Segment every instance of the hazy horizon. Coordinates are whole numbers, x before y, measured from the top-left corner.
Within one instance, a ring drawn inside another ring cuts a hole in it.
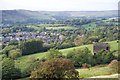
[[[28,0],[1,0],[0,3],[0,10],[19,10],[17,9],[24,10],[40,11],[99,11],[114,10],[118,10],[118,4],[119,0],[83,0],[85,1],[81,0],[68,0],[70,1],[66,0],[42,0],[44,1],[40,0],[36,0],[32,1]]]
[[[35,11],[48,11],[50,10],[34,10],[22,9],[2,9],[5,10],[22,10]],[[82,12],[87,11],[92,11],[90,12],[95,11],[117,11],[115,10],[81,10]],[[63,12],[65,11],[49,11],[51,12]],[[65,12],[72,12],[72,11],[69,11],[66,10]],[[73,11],[73,12],[78,12],[80,11],[75,10],[77,11]]]

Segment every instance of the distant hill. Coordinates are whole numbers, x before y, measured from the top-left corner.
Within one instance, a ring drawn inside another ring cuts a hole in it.
[[[117,10],[105,11],[38,11],[22,10],[2,10],[2,23],[5,24],[22,24],[26,23],[24,24],[29,23],[40,23],[47,22],[55,20],[59,20],[72,19],[87,18],[107,18],[116,17],[119,15],[117,14],[118,12]]]

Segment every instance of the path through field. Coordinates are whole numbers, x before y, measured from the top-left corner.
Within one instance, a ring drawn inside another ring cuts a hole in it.
[[[120,79],[120,74],[114,74],[112,75],[100,76],[89,77],[92,78],[118,78],[119,77]]]

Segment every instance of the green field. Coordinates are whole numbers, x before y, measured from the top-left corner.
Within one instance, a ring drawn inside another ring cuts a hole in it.
[[[51,29],[56,30],[63,29],[67,30],[71,30],[72,29],[73,30],[78,29],[78,28],[70,26],[65,26],[61,24],[59,27],[59,24],[56,24],[57,27],[56,28],[54,24],[54,26],[51,24],[40,24],[40,26],[39,27],[30,25],[31,26],[27,26],[25,27],[33,28],[37,30],[39,30],[43,28],[44,27],[49,30]]]
[[[16,60],[16,64],[15,62],[17,68],[20,68],[23,72],[28,65],[29,67],[29,61],[33,59],[31,58],[39,58],[40,59],[45,57],[46,54],[47,56],[47,52],[42,52],[44,53],[38,53],[30,55],[20,57]],[[64,49],[59,50],[64,54],[62,55],[67,55],[68,51],[72,51],[74,49],[80,49],[86,47],[90,48],[88,49],[92,51],[90,52],[93,52],[93,45],[91,44],[87,45],[86,45],[75,47]],[[110,41],[112,42],[108,42],[110,43],[111,51],[116,50],[118,50],[118,45],[117,41]]]
[[[34,28],[36,30],[40,30],[41,28],[34,26],[27,26],[25,27]]]
[[[91,70],[87,69],[76,69],[79,73],[80,77],[78,78],[87,78],[95,76],[102,76],[107,75],[116,74],[112,72],[111,74],[110,69],[108,66],[104,66],[106,67],[93,67],[89,69]]]
[[[81,26],[84,28],[88,30],[94,30],[95,29],[97,25],[96,26],[96,22],[91,22],[91,23],[83,25]]]
[[[94,45],[90,44],[88,45],[86,45],[75,47],[65,49],[61,49],[58,51],[60,51],[64,54],[62,55],[67,55],[68,52],[73,50],[74,49],[78,49],[88,47],[91,51],[92,52],[93,51],[93,47],[92,46]],[[41,59],[42,58],[46,55],[47,55],[47,52],[42,52],[44,53],[38,53],[34,54],[21,57],[18,58],[18,60],[24,60],[25,61],[30,58],[33,57]]]
[[[70,51],[74,49],[78,49],[87,47],[87,48],[92,51],[90,52],[93,52],[93,44],[88,44],[90,45],[86,45],[75,47],[64,49],[59,50],[64,54],[62,55],[67,55],[68,51]],[[34,54],[21,57],[18,58],[18,60],[26,60],[30,58],[31,57],[39,58],[40,59],[46,55],[47,55],[47,52],[42,52],[44,53],[38,53]],[[117,41],[110,41],[112,42],[108,42],[110,43],[110,47],[111,51],[116,50],[118,50],[118,45]]]
[[[72,30],[79,29],[74,27],[69,26],[65,26],[63,27],[46,27],[46,29],[50,29],[49,30],[51,29],[56,30],[63,29],[68,30]]]
[[[42,27],[52,27],[55,26],[53,27],[60,26],[65,26],[65,24],[40,24],[37,26]]]
[[[30,64],[31,62],[30,61],[35,58],[39,58],[40,59],[44,57],[46,54],[47,56],[47,52],[42,52],[44,53],[38,53],[34,54],[21,57],[18,58],[15,62],[15,66],[20,69],[21,69],[22,73],[25,69],[26,71],[26,69]],[[86,69],[76,69],[79,71],[80,77],[81,78],[85,78],[94,76],[107,75],[113,74],[115,73],[111,73],[110,74],[109,69],[108,67],[99,67],[101,68],[97,67],[99,68],[91,68],[90,70]],[[80,49],[86,47],[88,47],[91,51],[92,53],[93,49],[93,45],[91,44],[87,45],[86,45],[75,47],[64,49],[59,50],[64,54],[62,55],[66,55],[68,52],[69,51],[73,50],[74,49]],[[112,42],[108,42],[110,43],[111,51],[116,50],[118,50],[118,45],[117,41],[110,41]]]
[[[81,25],[81,27],[85,28],[87,30],[93,30],[97,28],[97,24],[95,23],[99,22],[97,23],[101,22],[107,25],[111,25],[109,24],[113,25],[116,24],[116,25],[120,24],[120,23],[116,22],[108,22],[112,20],[111,19],[117,19],[115,18],[110,18],[106,20],[104,20],[98,21],[89,23],[84,25]],[[116,27],[118,27],[117,25]],[[114,27],[115,27],[115,26],[114,25]]]

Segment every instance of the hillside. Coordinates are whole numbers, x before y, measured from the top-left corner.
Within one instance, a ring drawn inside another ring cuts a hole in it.
[[[38,11],[22,10],[2,10],[2,23],[5,24],[19,24],[34,23],[38,23],[49,22],[55,20],[62,20],[71,19],[86,18],[106,18],[115,17],[119,16],[117,14],[117,10],[105,11]]]
[[[38,53],[30,55],[24,56],[18,58],[15,63],[17,68],[21,69],[21,71],[23,71],[30,65],[30,61],[35,58],[37,58],[41,59],[45,57],[46,54],[47,56],[47,52],[42,52],[44,53]],[[83,47],[88,47],[89,49],[89,51],[90,49],[92,53],[93,51],[92,52],[93,48],[93,45],[92,44],[86,45],[75,47],[64,49],[59,50],[64,54],[62,55],[67,55],[68,51],[72,51],[72,50],[77,48],[78,49],[85,48]],[[112,42],[108,42],[110,43],[111,51],[116,50],[118,50],[118,43],[115,41],[110,41]],[[91,76],[86,76],[89,77]],[[23,65],[24,65],[24,66],[23,67]],[[81,70],[80,69],[80,71],[81,71]],[[91,73],[91,72],[90,71],[90,73]],[[85,72],[85,74],[86,74],[86,73]],[[105,72],[105,74],[106,74],[106,73]],[[108,73],[107,72],[107,74],[108,74]],[[92,73],[92,75],[93,75],[93,74]],[[97,75],[96,74],[96,76],[97,76]]]
[[[90,45],[86,45],[75,47],[64,49],[59,50],[64,54],[62,55],[66,55],[68,52],[69,51],[73,50],[74,49],[78,49],[87,47],[90,51],[91,50],[92,53],[93,51],[93,44],[88,44]],[[44,57],[47,53],[48,52],[44,52],[42,53],[38,53],[34,54],[21,57],[18,58],[18,60],[26,60],[32,57],[36,57],[40,59]],[[116,41],[112,41],[108,43],[110,43],[110,44],[111,50],[110,48],[111,51],[118,50],[118,43]]]

